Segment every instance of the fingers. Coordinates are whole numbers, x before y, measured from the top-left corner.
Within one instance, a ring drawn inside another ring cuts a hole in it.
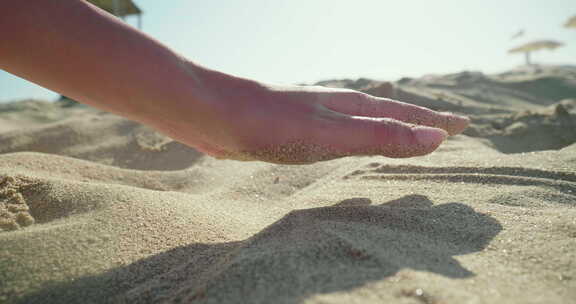
[[[324,119],[301,124],[300,132],[294,133],[291,139],[285,138],[272,143],[249,145],[237,151],[228,153],[223,158],[242,160],[257,160],[280,164],[306,164],[348,156],[359,155],[380,155],[392,158],[404,158],[424,155],[433,152],[447,137],[447,132],[441,129],[407,124],[402,122],[387,118],[374,118],[344,115],[340,113],[332,112],[325,114]]]
[[[391,119],[385,118],[374,118],[355,116],[348,116],[342,115],[332,128],[325,128],[321,134],[316,134],[315,142],[321,143],[333,149],[342,155],[381,155],[394,158],[401,158],[419,156],[433,152],[447,137],[447,132],[441,129],[422,126],[415,126]]]
[[[334,111],[349,115],[369,117],[390,118],[408,123],[427,126],[444,129],[450,135],[454,135],[462,132],[469,125],[469,119],[465,117],[449,113],[444,113],[438,112],[422,107],[406,103],[384,98],[379,98],[358,92],[347,92],[339,94],[334,94],[333,98],[328,99],[323,105]]]

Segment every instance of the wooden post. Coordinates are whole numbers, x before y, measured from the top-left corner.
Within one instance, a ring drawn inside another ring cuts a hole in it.
[[[120,9],[119,0],[113,0],[113,12],[115,16],[119,16],[120,14]]]

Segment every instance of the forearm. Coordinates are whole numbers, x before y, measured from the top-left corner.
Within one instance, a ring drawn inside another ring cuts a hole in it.
[[[3,1],[0,5],[0,68],[84,103],[143,122],[153,115],[157,121],[167,111],[178,111],[178,103],[195,103],[200,117],[207,106],[202,99],[203,78],[207,71],[188,62],[158,42],[106,13],[81,0],[21,0],[17,1]]]

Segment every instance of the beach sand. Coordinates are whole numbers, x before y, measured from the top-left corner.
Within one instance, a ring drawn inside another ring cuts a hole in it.
[[[35,101],[0,104],[0,303],[425,303],[576,303],[576,67],[523,68],[494,76],[468,72],[403,79],[394,84],[396,99],[442,110],[464,113],[472,118],[472,126],[461,135],[452,137],[432,155],[408,159],[390,159],[378,156],[348,158],[302,166],[215,160],[132,121],[85,107]],[[373,94],[391,91],[384,82],[326,81],[323,85],[352,87]]]

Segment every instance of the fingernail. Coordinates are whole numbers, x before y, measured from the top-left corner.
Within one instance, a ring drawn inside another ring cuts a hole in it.
[[[436,146],[443,142],[447,138],[448,134],[447,132],[441,129],[428,127],[421,127],[423,126],[413,129],[416,139],[418,143],[424,146]]]
[[[465,121],[470,121],[470,118],[466,116],[453,113],[449,112],[441,112],[441,114],[450,119],[455,119]]]
[[[470,118],[465,116],[455,114],[447,112],[443,112],[442,114],[446,117],[447,122],[446,122],[449,132],[453,131],[458,133],[468,126],[470,122]],[[455,135],[453,134],[451,133],[451,135]]]

